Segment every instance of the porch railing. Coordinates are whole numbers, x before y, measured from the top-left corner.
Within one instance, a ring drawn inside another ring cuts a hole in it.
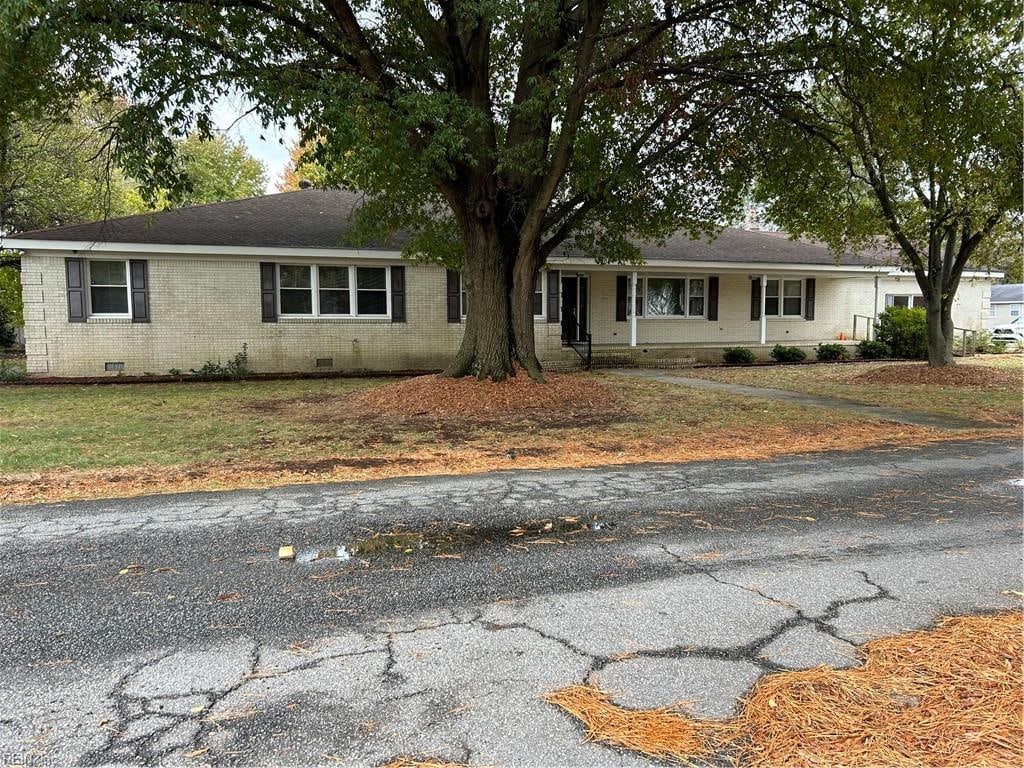
[[[874,325],[876,321],[876,317],[854,314],[853,319],[853,323],[852,340],[858,340],[858,329],[859,321],[863,319],[864,333],[864,339],[871,340],[874,336]]]
[[[570,329],[575,331],[575,339],[571,338],[564,338],[563,342],[574,350],[580,358],[584,370],[590,370],[592,362],[592,335],[588,332],[584,332],[577,320],[570,325]]]

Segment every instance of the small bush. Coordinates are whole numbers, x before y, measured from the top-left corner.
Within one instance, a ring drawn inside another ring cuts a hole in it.
[[[889,307],[880,315],[876,324],[875,339],[888,345],[894,357],[908,359],[927,359],[926,312],[924,308]]]
[[[196,378],[207,379],[230,379],[235,380],[243,378],[252,372],[248,365],[247,344],[243,344],[241,351],[230,359],[225,365],[219,360],[215,362],[209,360],[203,364],[200,369],[189,369]]]
[[[19,381],[25,378],[26,374],[25,368],[20,362],[0,360],[0,382],[10,382]]]
[[[10,348],[14,345],[16,338],[15,330],[9,318],[7,310],[2,306],[0,306],[0,349]]]
[[[880,359],[887,359],[892,357],[892,351],[886,343],[876,340],[863,340],[858,344],[856,349],[858,357],[869,360]]]
[[[756,359],[754,354],[750,349],[741,347],[731,347],[723,349],[723,358],[726,363],[735,365],[744,364],[753,364]]]
[[[849,352],[846,346],[838,343],[825,343],[818,346],[816,350],[816,358],[820,361],[834,361],[845,360],[849,358]]]
[[[796,347],[777,345],[772,349],[770,354],[773,359],[781,363],[790,363],[801,362],[806,359],[806,353],[802,350]]]
[[[974,351],[978,353],[1001,354],[1006,352],[1008,344],[1004,341],[998,341],[994,339],[990,331],[984,330],[977,333],[975,340],[975,344]],[[960,337],[958,336],[955,343],[960,344]]]

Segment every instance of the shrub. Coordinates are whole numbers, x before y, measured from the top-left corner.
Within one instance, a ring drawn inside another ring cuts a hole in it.
[[[998,341],[994,339],[990,331],[984,330],[976,333],[974,351],[978,353],[988,353],[1001,354],[1006,352],[1008,344],[1004,341]],[[955,343],[960,344],[960,337],[958,336]]]
[[[893,357],[911,359],[923,359],[927,357],[926,312],[924,308],[890,307],[881,313],[876,324],[876,339],[888,345]]]
[[[14,345],[16,337],[14,328],[11,322],[6,308],[0,305],[0,349],[8,348]]]
[[[203,364],[200,369],[189,369],[196,378],[209,379],[239,379],[243,378],[252,372],[248,365],[247,344],[243,344],[241,351],[230,359],[225,365],[219,360],[215,362],[209,360]]]
[[[723,358],[726,363],[731,364],[753,364],[756,358],[754,354],[750,349],[741,347],[730,347],[723,349]]]
[[[25,378],[26,372],[24,367],[20,362],[0,360],[0,382],[8,382],[19,381]]]
[[[863,340],[856,347],[857,355],[861,358],[870,360],[877,359],[886,359],[892,357],[892,351],[886,343],[876,340]]]
[[[778,362],[785,363],[790,363],[801,362],[806,359],[806,353],[802,350],[796,347],[776,345],[770,353],[772,358]]]
[[[819,361],[834,361],[845,360],[849,358],[849,352],[846,346],[838,343],[825,343],[818,346],[816,350],[816,356]]]

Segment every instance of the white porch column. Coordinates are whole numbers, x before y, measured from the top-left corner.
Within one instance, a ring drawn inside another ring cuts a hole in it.
[[[636,308],[637,304],[636,300],[637,294],[637,272],[633,271],[631,275],[631,294],[630,299],[631,303],[629,308],[631,320],[630,335],[630,347],[637,347],[637,325]]]
[[[879,276],[876,272],[874,276],[874,291],[873,310],[872,321],[868,330],[867,337],[869,340],[873,340],[875,331],[874,325],[878,315],[878,302],[879,280]]]
[[[762,274],[760,281],[760,344],[765,345],[767,341],[767,320],[765,311],[766,309],[766,296],[767,274]]]

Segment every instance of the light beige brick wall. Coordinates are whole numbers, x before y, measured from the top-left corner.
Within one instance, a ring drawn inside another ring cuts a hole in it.
[[[259,259],[148,254],[151,323],[90,318],[86,323],[68,323],[64,252],[42,251],[25,254],[22,267],[28,373],[57,376],[103,376],[105,362],[124,362],[126,376],[199,368],[205,361],[226,361],[247,345],[251,369],[258,372],[314,371],[317,358],[333,358],[333,370],[438,369],[447,364],[461,341],[463,325],[446,322],[445,271],[439,267],[406,264],[406,323],[363,319],[282,319],[277,323],[263,323],[260,318]],[[638,319],[638,344],[645,345],[709,346],[758,345],[760,324],[749,319],[750,287],[746,274],[720,275],[719,321],[680,319]],[[816,320],[768,319],[768,343],[810,344],[851,334],[853,314],[872,315],[874,285],[872,276],[839,279],[816,275]],[[591,329],[595,343],[629,344],[629,322],[615,322],[615,272],[591,273]],[[983,299],[990,281],[963,281],[954,314],[957,325],[970,328],[984,327]],[[559,323],[536,322],[537,351],[542,360],[570,360],[574,354],[561,347]],[[880,279],[879,306],[884,306],[884,293],[916,293],[913,277]],[[374,264],[402,264],[399,260],[379,260]],[[139,257],[104,253],[102,258]],[[322,260],[303,260],[307,263],[341,263]]]
[[[750,320],[751,282],[746,274],[721,274],[719,278],[719,316],[717,321],[693,318],[637,318],[637,341],[639,345],[754,345],[760,342],[760,321]],[[853,315],[874,316],[874,275],[837,278],[825,276],[819,273],[793,277],[815,277],[815,319],[768,317],[767,336],[769,346],[778,343],[798,345],[838,339],[841,334],[848,339],[853,335]],[[591,333],[595,344],[628,344],[630,340],[630,322],[615,321],[616,272],[593,272],[591,276]],[[990,281],[964,279],[954,305],[954,321],[958,327],[983,328],[983,297]],[[879,311],[884,310],[885,293],[919,293],[914,277],[884,278],[879,279],[878,299]],[[863,332],[865,320],[859,321],[858,333]],[[707,277],[707,273],[692,273],[693,277]],[[638,279],[638,291],[643,291],[643,281]]]
[[[250,367],[257,372],[315,371],[317,358],[333,358],[333,371],[437,369],[447,365],[460,343],[464,326],[446,321],[446,272],[440,267],[406,265],[406,324],[376,319],[281,319],[276,323],[261,322],[259,260],[147,254],[150,285],[150,323],[90,318],[84,323],[68,323],[64,252],[33,252],[23,259],[27,362],[29,373],[59,376],[104,376],[104,362],[124,362],[126,375],[163,374],[174,368],[187,372],[209,360],[225,362],[247,345]],[[537,323],[537,345],[542,356],[562,356],[558,324]],[[374,264],[402,264],[397,259]]]

